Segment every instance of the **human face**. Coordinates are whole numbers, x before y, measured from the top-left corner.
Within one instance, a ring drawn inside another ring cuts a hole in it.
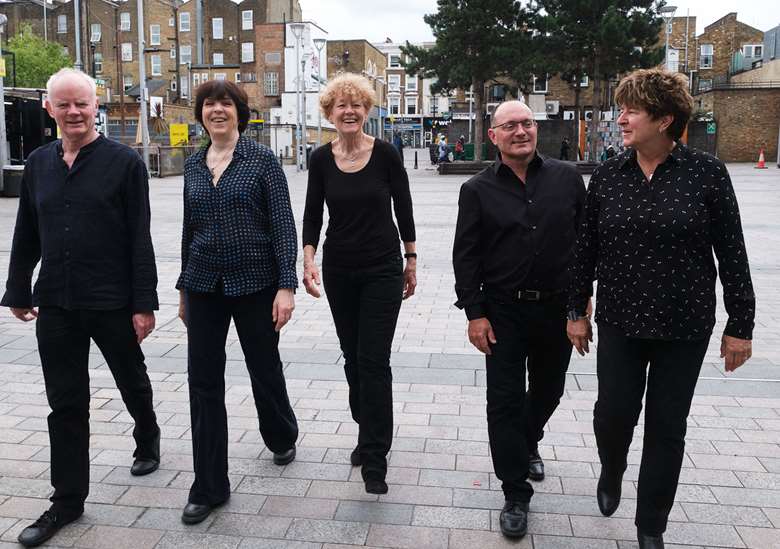
[[[206,98],[203,103],[201,113],[201,117],[204,126],[211,138],[231,137],[238,132],[238,114],[236,105],[230,97],[226,96],[218,99],[212,98]]]
[[[96,136],[95,121],[98,109],[98,101],[88,83],[81,78],[75,76],[64,76],[55,82],[46,103],[46,109],[50,116],[54,118],[60,130],[62,138],[67,141],[80,142],[87,142]]]
[[[340,95],[336,98],[330,116],[330,121],[335,125],[337,132],[341,135],[354,135],[361,132],[367,116],[365,106],[357,98]]]
[[[623,105],[616,121],[622,130],[623,144],[626,147],[632,147],[635,149],[640,150],[657,141],[669,140],[668,134],[664,131],[671,123],[672,119],[671,115],[663,116],[655,119],[645,110],[641,108]]]
[[[518,102],[514,102],[503,105],[494,115],[493,126],[488,131],[489,138],[499,150],[504,160],[527,161],[535,152],[537,144],[537,126],[533,118],[533,114],[528,107]]]

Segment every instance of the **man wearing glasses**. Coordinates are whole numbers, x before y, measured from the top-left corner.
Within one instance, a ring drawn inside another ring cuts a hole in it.
[[[566,290],[569,283],[569,266],[573,259],[576,236],[584,204],[585,188],[582,178],[571,164],[540,155],[536,150],[538,129],[531,110],[521,101],[506,101],[495,110],[488,135],[501,154],[493,166],[484,170],[462,185],[453,254],[457,306],[466,310],[469,341],[486,356],[488,434],[495,473],[501,481],[506,501],[500,516],[501,532],[508,537],[523,537],[527,530],[527,512],[533,489],[527,479],[540,480],[544,479],[544,466],[537,449],[544,427],[561,399],[572,348],[566,334]],[[526,392],[526,366],[529,380]]]

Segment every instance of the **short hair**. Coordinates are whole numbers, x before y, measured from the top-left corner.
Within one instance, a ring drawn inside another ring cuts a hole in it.
[[[243,132],[248,125],[250,114],[250,110],[248,102],[248,97],[245,91],[235,84],[226,80],[211,80],[199,85],[197,89],[194,113],[197,121],[204,126],[204,130],[208,133],[202,118],[203,105],[206,99],[211,99],[218,100],[226,98],[230,98],[236,107],[238,118],[238,129],[239,133]]]
[[[678,140],[683,134],[692,114],[694,102],[688,88],[688,79],[684,74],[656,68],[636,70],[622,79],[615,92],[615,102],[620,106],[629,106],[645,110],[654,119],[670,114],[674,119],[665,132],[674,140]]]
[[[87,74],[74,68],[67,67],[59,70],[49,77],[46,84],[47,96],[51,96],[54,85],[61,79],[67,77],[76,76],[86,83],[87,83],[90,88],[93,97],[97,98],[97,88],[96,81]]]
[[[330,80],[330,81],[322,91],[320,97],[320,107],[323,113],[326,117],[330,117],[337,97],[344,96],[355,99],[362,103],[367,112],[371,110],[376,100],[374,91],[368,79],[364,76],[352,73],[342,73]]]

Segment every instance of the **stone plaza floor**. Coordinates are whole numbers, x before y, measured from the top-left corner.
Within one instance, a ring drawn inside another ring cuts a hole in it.
[[[192,478],[190,426],[186,372],[186,333],[177,315],[182,180],[178,177],[151,180],[152,227],[159,275],[160,308],[156,331],[143,344],[163,435],[161,470],[146,477],[131,477],[133,425],[101,355],[93,345],[91,360],[91,489],[84,516],[53,538],[51,546],[120,549],[172,548],[343,549],[356,546],[431,549],[533,548],[636,549],[634,517],[642,428],[637,429],[623,485],[623,502],[613,518],[601,517],[594,497],[599,468],[591,422],[596,386],[594,354],[572,357],[565,396],[540,445],[548,473],[531,502],[528,535],[518,543],[507,542],[498,531],[498,513],[504,500],[489,457],[485,414],[484,361],[467,342],[465,314],[456,309],[450,256],[461,176],[437,176],[421,151],[419,170],[412,169],[413,151],[406,152],[414,203],[419,252],[417,293],[402,306],[393,348],[395,435],[389,460],[388,495],[366,495],[358,470],[348,463],[358,433],[349,413],[341,355],[326,299],[316,300],[299,290],[293,319],[282,332],[281,346],[290,396],[301,427],[297,460],[284,467],[275,466],[259,435],[249,380],[234,330],[229,336],[226,398],[229,416],[231,500],[199,526],[184,526],[179,519]],[[721,547],[780,548],[780,185],[780,169],[756,170],[749,165],[730,165],[740,205],[758,303],[753,358],[736,372],[725,376],[718,350],[726,313],[722,309],[701,374],[689,421],[686,451],[677,497],[665,537],[668,547]],[[16,547],[17,533],[49,506],[49,444],[46,421],[48,409],[32,323],[24,324],[0,310],[0,547]],[[0,278],[5,281],[17,200],[0,198]],[[286,167],[299,236],[307,175]]]

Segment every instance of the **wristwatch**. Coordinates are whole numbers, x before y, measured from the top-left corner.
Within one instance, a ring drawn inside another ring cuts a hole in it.
[[[567,313],[567,319],[571,321],[577,321],[583,318],[587,318],[587,314],[581,314],[576,310],[569,310]]]

